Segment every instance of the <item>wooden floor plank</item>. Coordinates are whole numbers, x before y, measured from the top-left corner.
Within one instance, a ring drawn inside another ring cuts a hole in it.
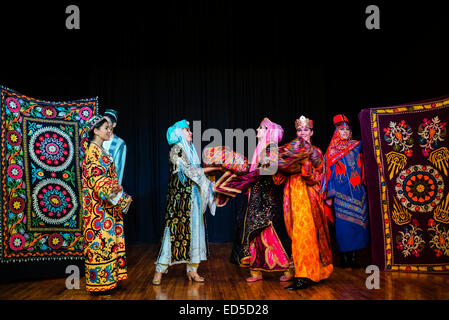
[[[64,278],[4,283],[0,284],[0,300],[6,300],[131,300],[290,300],[364,300],[368,299],[383,300],[414,300],[449,299],[449,276],[445,274],[427,274],[380,272],[380,289],[366,289],[365,282],[368,276],[363,269],[348,271],[336,266],[331,277],[317,285],[304,290],[290,291],[283,289],[290,283],[281,283],[279,279],[280,273],[264,273],[264,280],[253,283],[247,283],[245,279],[248,275],[248,270],[229,263],[231,244],[227,243],[210,243],[211,255],[208,260],[200,265],[199,273],[206,278],[206,283],[196,283],[188,280],[185,271],[185,265],[176,265],[170,268],[168,274],[164,275],[160,286],[153,286],[151,282],[155,269],[155,262],[158,252],[158,245],[154,244],[144,245],[128,245],[128,279],[120,282],[120,289],[110,296],[93,297],[84,289],[85,281],[83,276],[80,283],[81,290],[66,290]]]

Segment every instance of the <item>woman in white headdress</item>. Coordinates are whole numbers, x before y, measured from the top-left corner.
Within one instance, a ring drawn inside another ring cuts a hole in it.
[[[202,283],[205,279],[196,272],[200,263],[207,259],[207,249],[204,214],[208,206],[211,214],[215,215],[216,204],[212,188],[213,184],[204,174],[208,172],[219,169],[215,167],[201,168],[198,156],[192,142],[192,133],[186,120],[180,120],[167,130],[167,139],[170,146],[169,155],[169,178],[165,218],[165,224],[160,251],[156,264],[156,270],[153,280],[153,284],[158,286],[161,282],[162,274],[167,272],[168,267],[175,264],[186,263],[187,279]]]

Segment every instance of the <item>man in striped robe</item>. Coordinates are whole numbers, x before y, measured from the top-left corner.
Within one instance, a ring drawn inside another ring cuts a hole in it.
[[[103,143],[103,147],[113,158],[116,168],[119,183],[121,186],[122,182],[123,176],[126,158],[127,149],[125,141],[119,137],[113,132],[111,139]],[[111,109],[105,109],[104,116],[109,118],[113,124],[113,131],[117,125],[118,115],[118,111]]]

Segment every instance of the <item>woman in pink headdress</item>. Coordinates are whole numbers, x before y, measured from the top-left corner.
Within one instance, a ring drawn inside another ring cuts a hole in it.
[[[289,281],[292,277],[289,271],[290,263],[291,243],[285,228],[282,205],[283,188],[280,184],[282,180],[276,175],[277,169],[277,144],[281,141],[283,134],[283,128],[265,117],[257,130],[258,144],[252,158],[250,170],[251,175],[257,170],[260,176],[258,180],[252,184],[249,190],[248,200],[237,220],[237,230],[231,257],[231,262],[250,269],[250,277],[246,279],[249,283],[263,279],[262,272],[280,271],[285,273],[281,276],[281,281]]]

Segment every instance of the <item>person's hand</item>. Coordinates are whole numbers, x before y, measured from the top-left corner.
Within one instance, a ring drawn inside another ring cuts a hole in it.
[[[215,166],[213,167],[208,167],[204,168],[204,173],[208,173],[216,171],[218,171],[222,170],[222,167],[220,166],[215,167]]]
[[[326,204],[330,207],[331,207],[333,202],[332,197],[331,199],[327,199],[326,202]]]

